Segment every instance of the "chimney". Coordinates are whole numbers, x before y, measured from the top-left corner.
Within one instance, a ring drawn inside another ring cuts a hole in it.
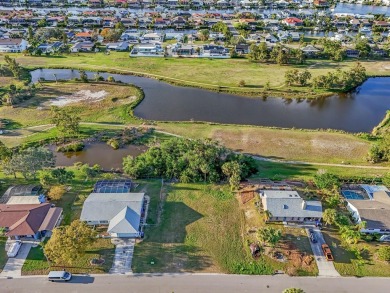
[[[305,210],[306,208],[306,202],[307,201],[303,200],[302,205],[302,209]]]

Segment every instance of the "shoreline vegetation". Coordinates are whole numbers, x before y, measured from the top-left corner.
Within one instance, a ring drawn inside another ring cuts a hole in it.
[[[8,129],[21,135],[2,136],[3,143],[12,147],[22,144],[42,144],[55,138],[57,129],[50,127],[49,114],[43,109],[37,109],[37,106],[51,98],[62,95],[70,95],[80,90],[89,90],[98,91],[112,89],[105,99],[97,104],[93,103],[86,107],[83,103],[65,106],[70,112],[80,116],[82,124],[81,135],[84,137],[101,130],[116,129],[130,125],[137,126],[142,125],[175,135],[191,138],[206,138],[215,140],[235,151],[268,158],[274,158],[282,161],[303,161],[319,163],[326,163],[369,165],[364,159],[371,142],[371,136],[367,133],[349,133],[340,130],[326,129],[306,129],[245,125],[226,124],[196,121],[151,121],[136,117],[133,112],[134,108],[144,99],[144,93],[142,88],[122,83],[101,81],[91,81],[87,83],[73,80],[67,81],[45,81],[40,84],[36,96],[31,100],[24,101],[24,107],[11,108],[7,107],[0,111],[0,115],[6,119],[15,120],[19,126]],[[284,143],[290,145],[288,153],[281,147]],[[130,92],[134,98],[128,101],[124,98],[129,96]],[[42,123],[47,123],[45,128],[39,129]]]
[[[219,60],[195,60],[168,58],[131,58],[119,51],[109,56],[99,53],[83,54],[47,57],[23,56],[19,54],[10,54],[23,66],[31,70],[46,68],[51,69],[67,69],[97,71],[104,71],[108,73],[126,74],[136,76],[151,78],[163,81],[173,85],[198,88],[219,92],[244,96],[264,98],[266,97],[295,99],[304,98],[324,98],[336,94],[345,93],[341,90],[314,89],[310,87],[286,85],[284,76],[289,69],[307,69],[311,74],[313,78],[340,69],[350,69],[357,63],[353,61],[333,62],[325,60],[309,60],[304,64],[297,65],[293,64],[281,66],[276,64],[254,63],[239,59]],[[367,78],[390,76],[390,61],[372,61],[358,60],[367,70]],[[77,66],[71,66],[67,64],[77,64]],[[243,80],[244,86],[240,85]]]

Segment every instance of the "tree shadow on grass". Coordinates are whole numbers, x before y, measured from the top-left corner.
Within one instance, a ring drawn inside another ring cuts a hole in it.
[[[159,225],[150,227],[145,230],[145,237],[143,241],[135,246],[133,261],[133,272],[189,272],[203,270],[213,265],[211,258],[203,255],[201,249],[191,244],[186,243],[187,235],[187,226],[197,221],[204,216],[182,202],[170,202],[168,201],[164,203],[163,213],[161,217],[161,222]],[[187,187],[182,189],[190,190]]]
[[[346,249],[342,244],[340,238],[335,237],[335,233],[338,233],[336,229],[332,227],[324,229],[322,233],[325,241],[329,246],[333,254],[335,261],[335,262],[347,264],[352,264],[351,260],[355,260],[356,258],[355,254]]]

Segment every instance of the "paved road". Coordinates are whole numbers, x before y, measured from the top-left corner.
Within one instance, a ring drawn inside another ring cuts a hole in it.
[[[317,240],[317,243],[310,242],[314,257],[316,261],[319,272],[319,276],[333,277],[337,277],[341,275],[336,271],[336,270],[332,261],[327,261],[323,253],[321,245],[325,243],[325,241],[321,232],[318,228],[311,228],[314,230],[314,234]],[[309,236],[309,232],[307,228],[306,230]]]
[[[92,276],[75,276],[73,280],[69,283],[54,283],[48,282],[46,278],[42,277],[12,279],[8,280],[4,279],[0,279],[0,290],[2,293],[15,292],[26,292],[30,293],[39,292],[54,292],[59,293],[63,292],[67,293],[74,292],[122,292],[133,293],[143,292],[152,293],[156,292],[167,293],[203,293],[207,292],[218,293],[225,293],[234,292],[247,293],[276,292],[281,293],[285,288],[296,287],[304,289],[306,293],[319,293],[332,292],[336,293],[351,292],[356,293],[379,292],[387,292],[390,287],[390,278],[325,278],[303,277],[271,276],[249,276],[227,275],[169,275],[165,274],[163,275],[127,276],[120,275]]]
[[[14,258],[9,258],[3,270],[0,274],[0,277],[10,277],[14,278],[22,276],[21,275],[21,270],[27,256],[33,244],[29,243],[23,243],[16,257]]]

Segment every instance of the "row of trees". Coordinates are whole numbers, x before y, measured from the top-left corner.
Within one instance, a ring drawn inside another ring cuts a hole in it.
[[[365,81],[367,77],[366,73],[366,69],[358,62],[354,67],[348,70],[337,70],[326,74],[317,76],[311,79],[311,73],[308,70],[300,71],[297,69],[293,69],[286,71],[285,76],[285,83],[290,86],[292,85],[303,86],[308,86],[311,80],[311,86],[316,89],[322,88],[326,89],[347,91],[352,89],[356,87]]]
[[[354,67],[348,70],[341,70],[339,69],[334,72],[329,72],[325,75],[321,75],[313,78],[312,83],[313,88],[318,88],[335,89],[340,90],[347,91],[359,85],[366,80],[367,76],[365,67],[364,67],[358,62]]]
[[[247,156],[235,154],[214,142],[207,140],[193,140],[176,138],[164,142],[159,146],[151,147],[149,150],[135,158],[129,156],[124,158],[123,165],[124,172],[133,178],[156,177],[163,177],[171,179],[177,179],[183,182],[218,182],[222,180],[228,179],[232,188],[236,188],[239,184],[240,180],[248,177],[257,172],[257,166],[253,158]]]
[[[280,45],[275,45],[270,51],[264,41],[258,45],[254,44],[251,44],[249,50],[248,59],[253,62],[257,61],[260,62],[267,62],[269,61],[274,62],[280,65],[291,63],[299,64],[303,64],[305,61],[305,57],[303,53],[300,49],[289,49],[284,47]]]

